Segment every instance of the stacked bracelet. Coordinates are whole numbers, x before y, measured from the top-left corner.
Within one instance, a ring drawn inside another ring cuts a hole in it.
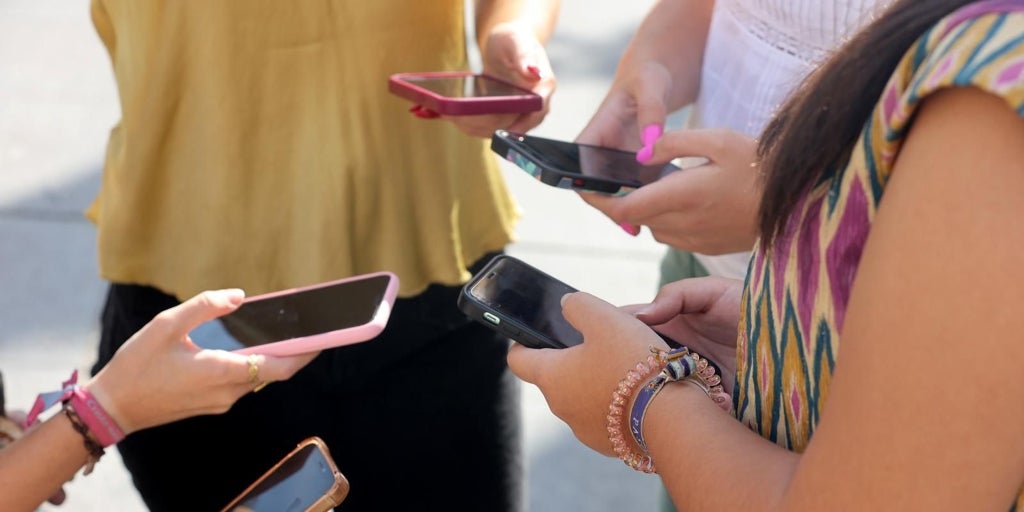
[[[650,401],[670,382],[689,382],[699,387],[717,404],[728,412],[731,408],[731,397],[724,391],[715,364],[684,347],[665,352],[651,347],[652,354],[645,361],[638,364],[635,370],[630,371],[613,393],[607,420],[609,435],[616,454],[631,468],[648,473],[657,472],[643,436],[643,423]],[[627,417],[631,437],[640,450],[633,450],[624,438],[621,427]]]
[[[40,394],[26,418],[26,427],[35,424],[39,414],[59,402],[63,402],[63,412],[73,427],[83,438],[84,445],[90,456],[84,474],[90,474],[96,461],[102,456],[105,447],[115,444],[126,436],[116,423],[87,389],[77,386],[77,369],[67,381],[63,382],[61,390]]]
[[[622,431],[622,426],[626,421],[626,414],[630,407],[629,401],[636,386],[661,370],[666,361],[660,353],[652,353],[644,361],[637,364],[634,369],[630,370],[613,392],[608,414],[606,418],[606,425],[614,451],[628,466],[636,470],[649,473],[654,472],[654,466],[649,454],[637,452],[630,447]]]

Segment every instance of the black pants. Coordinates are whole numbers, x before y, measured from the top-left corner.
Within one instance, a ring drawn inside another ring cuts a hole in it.
[[[509,511],[522,509],[522,474],[518,382],[505,365],[508,342],[483,326],[467,320],[456,307],[457,287],[433,286],[419,296],[398,301],[383,335],[363,344],[327,350],[289,381],[274,383],[258,393],[245,396],[226,414],[197,417],[134,433],[117,446],[147,506],[154,511],[217,511],[307,436],[323,437],[338,465],[351,483],[351,492],[338,511],[444,510],[451,511]],[[159,312],[176,304],[177,300],[153,288],[115,284],[110,287],[103,315],[99,360],[93,370],[97,373],[121,344]]]

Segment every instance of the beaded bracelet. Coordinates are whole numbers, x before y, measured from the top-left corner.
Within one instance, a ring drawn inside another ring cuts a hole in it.
[[[642,434],[643,421],[650,402],[668,382],[689,382],[700,388],[718,405],[728,412],[731,408],[731,398],[721,385],[721,377],[717,373],[716,366],[707,359],[683,346],[666,352],[650,347],[652,354],[628,373],[613,393],[607,418],[607,428],[614,451],[630,468],[647,473],[655,473],[656,469]],[[628,417],[629,429],[633,439],[640,451],[632,449],[624,438],[621,427],[624,417]],[[645,382],[633,396],[634,390],[640,382]]]
[[[652,354],[629,371],[624,379],[620,381],[613,393],[609,406],[609,411],[606,417],[606,425],[614,451],[626,465],[636,470],[648,473],[655,472],[653,462],[649,454],[637,452],[629,446],[622,431],[622,427],[630,399],[636,386],[661,370],[667,361],[666,353],[652,351]]]

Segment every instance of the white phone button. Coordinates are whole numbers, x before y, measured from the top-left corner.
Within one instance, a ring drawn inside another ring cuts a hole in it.
[[[483,318],[492,323],[496,325],[500,325],[500,318],[489,312],[484,312],[483,314]]]

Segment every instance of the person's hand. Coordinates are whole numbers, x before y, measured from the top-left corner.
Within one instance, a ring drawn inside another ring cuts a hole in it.
[[[481,49],[481,57],[484,73],[532,91],[543,98],[543,110],[519,114],[442,116],[463,132],[470,135],[488,138],[498,129],[505,129],[512,132],[524,133],[540,124],[548,112],[550,99],[555,89],[556,80],[544,47],[530,28],[513,22],[495,25],[486,37]]]
[[[668,69],[658,62],[650,61],[638,66],[622,69],[600,106],[576,139],[580,143],[633,151],[649,147],[662,134],[668,110],[666,103],[673,84],[672,76]]]
[[[657,181],[639,188],[622,197],[612,197],[596,194],[580,194],[583,199],[634,235],[639,231],[636,226],[647,226],[656,240],[676,248],[708,255],[723,254],[750,250],[756,239],[756,220],[761,190],[756,165],[756,141],[742,133],[723,129],[676,130],[666,133],[654,143],[652,155],[644,164],[661,164],[678,157],[703,157],[708,160],[705,164],[671,173]]]
[[[225,412],[242,396],[253,390],[247,356],[219,350],[202,350],[188,339],[188,333],[199,324],[235,310],[242,302],[244,294],[240,289],[204,292],[181,304],[159,314],[123,345],[104,369],[85,386],[112,417],[125,434],[192,416]],[[290,357],[255,356],[259,379],[267,382],[287,379],[313,359],[317,353]]]
[[[653,330],[628,312],[585,293],[578,292],[564,296],[562,303],[564,317],[585,337],[582,344],[566,349],[534,349],[514,344],[508,355],[508,363],[511,370],[524,381],[537,385],[543,393],[552,412],[568,424],[579,439],[591,448],[608,455],[613,454],[605,423],[609,402],[619,382],[637,363],[646,359],[652,346],[662,350],[669,348]]]
[[[686,346],[695,352],[712,360],[720,367],[723,387],[729,394],[733,392],[736,366],[736,345],[738,337],[738,327],[743,286],[742,281],[718,277],[706,277],[680,280],[663,286],[652,303],[648,305],[623,308],[633,312],[638,319],[674,340]]]

